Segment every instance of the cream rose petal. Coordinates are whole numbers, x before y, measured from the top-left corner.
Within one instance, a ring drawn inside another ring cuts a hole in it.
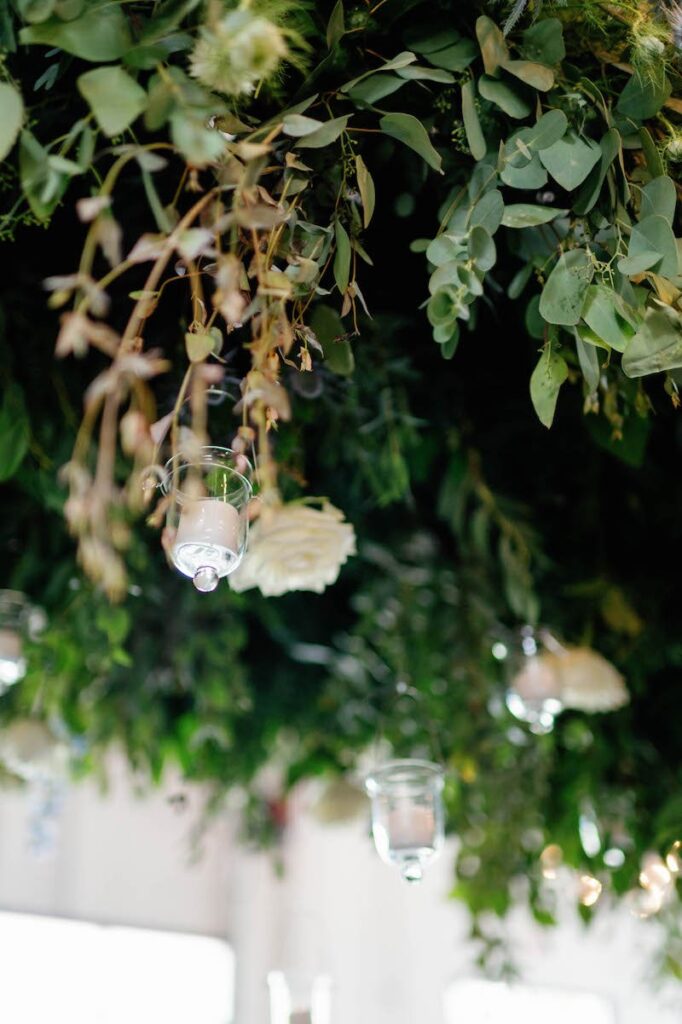
[[[344,521],[342,512],[327,503],[320,510],[299,504],[291,504],[265,510],[253,528],[247,552],[241,564],[230,577],[230,585],[238,592],[257,586],[265,596],[279,596],[290,591],[307,590],[320,593],[337,579],[341,568],[349,556],[355,553],[355,534],[352,526]]]
[[[625,705],[630,699],[623,677],[611,663],[596,651],[586,647],[569,649],[557,659],[561,684],[562,700],[565,707],[590,712],[601,712],[615,710]]]

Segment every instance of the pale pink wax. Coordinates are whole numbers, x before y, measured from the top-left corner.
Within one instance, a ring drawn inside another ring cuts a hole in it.
[[[391,849],[429,847],[434,844],[435,823],[434,814],[431,808],[419,806],[398,804],[388,815],[388,833]]]
[[[0,659],[3,659],[15,661],[20,659],[22,652],[20,636],[15,631],[4,629],[0,629]]]
[[[213,545],[224,548],[236,553],[239,551],[239,514],[233,505],[219,499],[207,498],[188,501],[182,508],[176,535],[174,547],[178,548],[186,544]]]
[[[560,691],[558,674],[552,667],[536,657],[530,657],[519,673],[514,678],[512,682],[512,688],[523,700],[542,700],[550,698],[558,698]]]
[[[289,1019],[289,1024],[312,1024],[312,1016],[310,1011],[306,1010],[295,1011],[290,1014]]]

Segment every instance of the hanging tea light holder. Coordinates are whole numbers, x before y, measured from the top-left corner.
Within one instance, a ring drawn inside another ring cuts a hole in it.
[[[31,608],[24,594],[11,590],[0,590],[0,696],[25,675],[27,666],[24,648],[24,641],[27,635],[31,635],[40,624],[33,621],[38,615],[43,618],[42,612]]]
[[[371,801],[372,831],[377,852],[383,861],[398,868],[403,879],[408,882],[420,882],[423,876],[424,868],[439,856],[444,842],[444,815],[443,802],[444,772],[438,764],[422,760],[408,759],[388,762],[374,771],[366,778],[365,786]]]
[[[506,699],[507,709],[519,720],[525,722],[534,734],[545,734],[552,730],[556,716],[563,710],[562,685],[559,662],[562,646],[547,629],[537,629],[528,625],[521,628],[516,648],[509,652],[508,664],[509,678]]]
[[[331,1024],[332,1016],[332,982],[330,976],[323,974],[308,975],[292,973],[279,970],[274,970],[269,973],[267,978],[270,1000],[270,1024]]]
[[[252,495],[251,468],[246,457],[227,448],[208,446],[199,449],[196,455],[175,454],[166,464],[162,490],[170,499],[167,515],[168,548],[172,562],[182,574],[192,579],[196,590],[209,593],[218,586],[219,581],[237,568],[245,552],[248,535],[248,505]]]

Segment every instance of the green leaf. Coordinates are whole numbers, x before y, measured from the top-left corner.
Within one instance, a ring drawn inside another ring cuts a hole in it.
[[[617,266],[620,273],[626,276],[636,276],[651,268],[660,261],[660,253],[652,250],[643,250],[635,256],[630,256],[620,259]]]
[[[530,337],[536,340],[542,341],[545,337],[546,323],[540,314],[539,309],[539,302],[540,296],[536,294],[530,300],[526,308],[524,316],[524,325]]]
[[[678,273],[678,252],[674,234],[666,218],[658,214],[646,217],[633,227],[630,238],[628,253],[628,257],[636,257],[644,252],[654,251],[659,254],[659,261],[652,265],[654,270],[661,275],[668,278],[676,277]]]
[[[339,290],[343,295],[348,287],[350,276],[351,252],[351,247],[349,235],[340,220],[337,220],[335,224],[335,232],[336,248],[333,267],[334,277]]]
[[[528,204],[512,204],[505,207],[502,223],[505,227],[516,228],[524,228],[547,223],[559,216],[565,216],[568,210],[551,207]]]
[[[475,45],[472,40],[465,38],[452,45],[434,52],[430,52],[427,56],[428,61],[435,66],[451,72],[460,73],[466,70],[476,57],[477,53]]]
[[[62,21],[53,17],[43,23],[23,28],[18,35],[21,44],[40,44],[61,49],[83,59],[95,62],[116,60],[123,56],[132,44],[127,20],[120,5],[104,2],[86,10],[80,17],[70,21]]]
[[[658,309],[650,309],[636,334],[630,341],[622,358],[622,369],[627,376],[633,378],[667,370],[682,368],[682,317],[669,307]]]
[[[310,320],[310,326],[322,348],[325,360],[325,366],[332,372],[342,376],[351,375],[354,369],[354,358],[351,345],[345,336],[347,332],[341,318],[337,312],[329,306],[319,304],[314,307]]]
[[[21,95],[13,85],[3,81],[0,85],[0,161],[4,159],[12,149],[20,131],[24,116],[24,107]]]
[[[545,148],[540,152],[539,157],[543,165],[558,184],[567,191],[573,191],[586,179],[592,169],[601,157],[601,150],[599,145],[592,140],[585,141],[573,133],[569,133],[549,147]]]
[[[504,65],[504,70],[510,73],[538,91],[546,92],[553,88],[555,76],[551,68],[533,62],[520,60],[509,60]]]
[[[187,355],[190,362],[195,363],[203,362],[208,356],[214,353],[215,345],[215,339],[211,334],[205,333],[195,333],[187,332],[185,335],[185,343]]]
[[[343,115],[343,116],[324,122],[320,128],[296,142],[297,148],[322,148],[330,144],[338,139],[345,129],[349,120],[352,115]]]
[[[478,89],[481,96],[488,101],[493,103],[509,116],[516,119],[523,119],[531,113],[532,106],[515,89],[502,79],[498,79],[484,74],[478,79]]]
[[[443,357],[448,360],[452,359],[458,347],[460,339],[460,331],[459,324],[455,323],[454,328],[448,339],[441,343],[441,353]]]
[[[30,426],[23,391],[17,384],[10,384],[5,390],[2,404],[0,408],[0,481],[6,481],[14,475],[26,455],[30,439]]]
[[[346,32],[344,13],[344,9],[342,0],[337,0],[328,22],[326,30],[326,39],[327,45],[330,50],[337,44]]]
[[[523,32],[522,39],[522,53],[529,60],[552,66],[557,64],[564,60],[566,53],[563,37],[563,28],[559,19],[550,17],[536,22]]]
[[[494,235],[503,221],[504,203],[501,191],[493,189],[482,196],[472,209],[470,216],[470,223],[472,227],[478,225],[482,226],[490,235]]]
[[[476,108],[473,81],[470,79],[463,83],[461,90],[462,112],[466,136],[469,147],[474,159],[480,160],[485,156],[487,149],[486,143],[481,128]]]
[[[500,66],[504,66],[509,61],[509,51],[503,33],[495,23],[488,16],[480,16],[476,22],[476,34],[483,59],[486,74],[494,75]]]
[[[520,297],[529,281],[533,272],[533,265],[529,262],[524,265],[513,277],[507,289],[507,294],[510,299],[514,300]]]
[[[585,343],[580,337],[576,337],[576,346],[580,367],[590,395],[597,390],[600,378],[600,373],[599,358],[597,349],[592,345]]]
[[[677,202],[677,195],[675,185],[672,179],[665,175],[661,175],[646,184],[642,190],[640,210],[640,220],[652,215],[661,215],[672,228],[674,221]]]
[[[448,71],[437,68],[432,68],[415,65],[410,65],[397,71],[397,76],[403,79],[421,81],[433,81],[444,84],[452,84],[455,80],[454,76]]]
[[[548,182],[547,172],[540,162],[538,154],[534,154],[530,162],[522,167],[515,167],[506,162],[500,173],[501,180],[509,186],[520,189],[540,189]]]
[[[380,128],[387,135],[403,143],[416,152],[434,169],[442,174],[442,160],[440,154],[435,150],[423,125],[417,118],[412,115],[403,113],[390,113],[383,116],[380,121]]]
[[[377,74],[377,73],[400,69],[416,61],[417,59],[415,54],[409,51],[403,51],[393,58],[385,62],[378,67],[370,70],[344,84],[341,88],[341,92],[345,93],[349,93],[362,81],[368,77]]]
[[[479,270],[484,271],[490,270],[496,261],[496,249],[494,240],[485,228],[480,225],[476,225],[470,232],[468,247],[469,255]]]
[[[361,102],[371,105],[392,94],[407,84],[407,79],[391,73],[373,75],[358,83],[347,95],[355,102]]]
[[[647,128],[643,126],[639,129],[640,138],[649,174],[654,178],[665,173],[664,164],[657,146]]]
[[[530,395],[536,413],[542,424],[547,428],[551,427],[554,417],[560,388],[568,376],[568,368],[564,359],[555,352],[552,346],[548,344],[543,351],[530,379]]]
[[[568,126],[566,115],[561,110],[552,110],[541,116],[534,126],[521,129],[514,133],[504,145],[505,160],[516,167],[523,167],[531,161],[533,155],[554,145],[565,133]]]
[[[66,175],[60,173],[50,165],[49,155],[47,151],[29,131],[25,130],[21,133],[19,147],[19,170],[22,189],[32,211],[39,220],[44,221],[49,218],[66,190],[69,179]]]
[[[15,0],[15,6],[22,19],[30,23],[38,23],[47,20],[53,13],[55,6],[55,0]]]
[[[669,97],[672,90],[671,84],[666,75],[660,74],[655,77],[641,75],[634,73],[629,80],[619,98],[616,108],[620,114],[636,121],[643,121],[655,116]]]
[[[600,161],[593,169],[583,184],[574,202],[573,209],[579,214],[584,214],[590,211],[598,200],[608,169],[620,150],[621,141],[620,134],[615,128],[610,128],[599,142],[600,154]]]
[[[355,162],[356,166],[356,176],[362,204],[363,208],[363,225],[366,228],[370,222],[375,208],[375,188],[373,179],[361,155],[357,153]]]
[[[292,137],[303,137],[316,131],[322,126],[323,122],[300,114],[287,114],[283,120],[283,129],[284,133]]]
[[[582,312],[582,318],[600,340],[622,353],[635,331],[624,315],[626,312],[624,300],[610,288],[601,284],[597,285],[593,284],[588,287]]]
[[[207,127],[204,120],[188,111],[177,109],[170,116],[171,137],[174,144],[180,151],[191,166],[202,166],[216,161],[225,152],[225,141],[220,132]]]
[[[120,134],[134,121],[145,108],[147,97],[145,90],[119,66],[107,66],[93,69],[79,76],[77,82],[78,88],[90,107],[99,126],[106,135],[110,137]]]
[[[564,325],[576,325],[579,321],[587,290],[594,272],[592,264],[586,250],[579,249],[563,252],[543,288],[540,303],[540,313],[549,324]]]
[[[431,27],[424,28],[418,22],[406,28],[404,36],[405,42],[409,49],[421,54],[429,54],[439,51],[456,43],[462,38],[460,33],[456,29],[449,27],[435,30]]]

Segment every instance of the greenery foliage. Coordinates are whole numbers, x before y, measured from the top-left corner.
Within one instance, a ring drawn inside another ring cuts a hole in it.
[[[675,689],[682,663],[679,635],[679,386],[682,381],[682,305],[677,172],[682,156],[679,26],[676,13],[643,1],[511,4],[423,0],[299,3],[282,0],[16,0],[0,14],[0,227],[7,267],[2,279],[0,446],[2,585],[25,591],[48,612],[48,628],[30,645],[28,677],[0,698],[0,722],[36,715],[66,730],[79,746],[78,770],[98,770],[104,747],[118,740],[139,772],[157,780],[170,760],[220,794],[237,785],[248,791],[251,830],[271,839],[279,815],[259,781],[266,762],[281,767],[281,794],[301,779],[354,771],[378,738],[400,755],[426,755],[447,763],[449,823],[461,840],[455,892],[475,912],[504,913],[520,876],[539,922],[553,919],[538,857],[546,843],[560,843],[567,863],[598,876],[617,895],[633,889],[643,853],[680,839],[680,728]],[[198,595],[166,565],[156,534],[166,511],[153,486],[170,451],[194,451],[209,438],[255,459],[263,507],[323,494],[342,510],[358,534],[359,552],[327,593],[266,599],[251,592]],[[524,623],[546,622],[567,641],[595,646],[623,672],[632,696],[630,708],[602,717],[567,711],[548,736],[532,736],[506,712],[504,674],[490,649]],[[596,823],[599,850],[581,845],[580,818]],[[682,954],[671,941],[667,963],[679,972]],[[623,850],[623,864],[604,863],[605,850]]]

